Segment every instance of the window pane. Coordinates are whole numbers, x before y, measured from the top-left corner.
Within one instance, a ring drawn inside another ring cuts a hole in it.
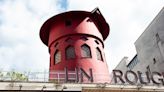
[[[75,58],[75,51],[73,46],[70,46],[66,48],[66,59],[71,59]]]
[[[55,64],[59,63],[60,61],[61,63],[61,52],[57,50],[54,56],[55,60]]]
[[[99,48],[96,48],[97,59],[103,61],[102,58],[101,52]]]
[[[82,52],[81,50],[82,57],[91,57],[91,54],[90,47],[86,45],[82,45],[81,48]]]
[[[65,41],[69,43],[73,43],[73,39],[69,37],[69,39],[68,37]]]
[[[79,38],[83,40],[83,41],[87,41],[89,39],[85,36],[83,36]]]

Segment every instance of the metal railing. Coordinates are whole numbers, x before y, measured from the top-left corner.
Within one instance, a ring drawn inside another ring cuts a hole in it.
[[[27,82],[46,82],[61,83],[65,83],[66,78],[66,74],[65,71],[61,71],[49,72],[45,71],[41,72],[28,72],[20,73],[13,71],[7,72],[9,71],[1,71],[0,74],[0,79],[1,83],[3,81],[8,81],[12,82],[16,81]],[[83,78],[84,82],[82,82],[83,83],[106,83],[118,85],[129,85],[129,83],[125,82],[127,83],[121,83],[118,79],[118,83],[115,83],[112,77],[112,74],[108,75],[109,74],[99,74],[93,73],[93,79],[97,81],[92,82],[90,81],[85,77]],[[69,71],[67,77],[68,75],[69,80],[72,80],[70,81],[68,82],[70,83],[81,83],[81,82],[76,82],[76,78],[77,74],[76,75],[75,71]],[[157,81],[159,80],[159,77],[157,76],[153,79]],[[146,85],[154,85],[151,80],[151,82]],[[147,81],[146,80],[146,76],[143,76],[143,80]],[[139,79],[136,84],[137,85],[141,84],[142,85],[139,81]],[[79,81],[81,78],[80,75],[82,74],[78,73],[79,77]],[[129,80],[133,80],[134,77],[130,77]],[[111,78],[111,80],[106,80],[110,78]]]
[[[22,81],[27,82],[48,82],[63,83],[65,82],[66,75],[65,71],[61,71],[49,72],[46,71],[42,72],[27,72],[21,73],[13,71],[1,71],[0,74],[0,81],[20,81],[24,82]],[[97,83],[98,82],[105,81],[109,83],[110,81],[111,80],[106,81],[108,80],[104,80],[106,79],[104,78],[109,79],[110,75],[109,77],[108,74],[97,74],[93,73],[94,81],[95,79]],[[68,82],[72,83],[70,82],[75,82],[76,78],[77,75],[75,71],[69,71],[67,77],[68,75],[69,80],[73,80]],[[87,83],[92,83],[85,77],[83,77],[84,82]],[[80,73],[78,73],[79,79],[80,80],[81,80]],[[96,78],[95,76],[100,76]]]

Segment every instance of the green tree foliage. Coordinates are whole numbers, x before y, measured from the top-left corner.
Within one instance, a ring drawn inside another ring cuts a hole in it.
[[[11,71],[13,72],[9,72],[5,75],[7,76],[12,79],[10,80],[12,81],[27,81],[28,79],[28,77],[23,74],[20,74],[22,73]]]
[[[0,70],[0,80],[3,81],[7,80],[8,81],[28,81],[28,77],[21,73],[12,71],[10,72],[6,72],[8,73],[2,72]]]

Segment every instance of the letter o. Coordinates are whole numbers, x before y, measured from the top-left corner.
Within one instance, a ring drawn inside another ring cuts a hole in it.
[[[126,71],[125,76],[124,76],[126,80],[128,83],[133,85],[137,83],[138,79],[137,74],[134,72],[130,70],[128,71]],[[132,74],[134,77],[134,81],[132,81],[128,78],[128,74]]]

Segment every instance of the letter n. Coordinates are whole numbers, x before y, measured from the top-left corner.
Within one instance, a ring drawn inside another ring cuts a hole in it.
[[[80,67],[81,80],[82,83],[83,81],[83,75],[91,82],[93,82],[93,78],[92,69],[90,67],[89,72],[90,76],[81,68]]]

